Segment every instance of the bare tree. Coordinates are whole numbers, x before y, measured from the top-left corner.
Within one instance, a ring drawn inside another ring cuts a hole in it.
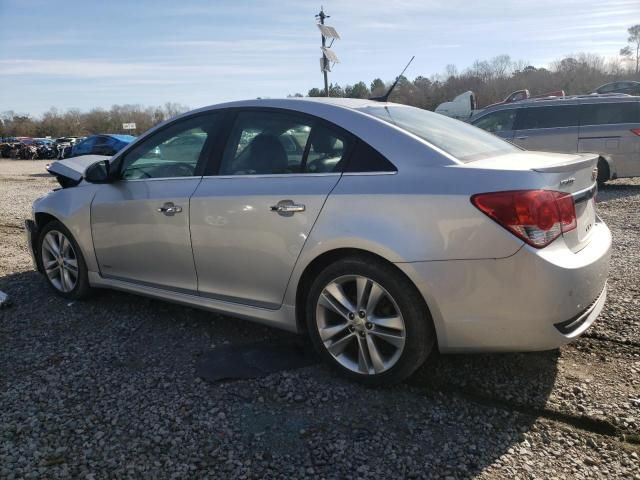
[[[620,50],[620,55],[625,58],[631,61],[635,61],[635,73],[638,74],[640,70],[640,24],[632,26],[628,29],[629,38],[628,36],[627,42],[631,45],[626,46]]]

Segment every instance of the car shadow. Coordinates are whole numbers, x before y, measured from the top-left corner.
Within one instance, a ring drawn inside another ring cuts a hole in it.
[[[640,184],[621,183],[626,180],[619,180],[614,183],[608,183],[598,188],[598,192],[596,198],[596,202],[606,202],[612,200],[625,198],[640,195]]]
[[[554,385],[557,374],[559,354],[559,349],[540,352],[492,354],[468,354],[442,355],[436,352],[408,381],[409,385],[440,391],[453,392],[473,401],[493,403],[497,406],[507,406],[521,411],[534,413],[544,410]]]
[[[281,371],[253,381],[241,380],[211,383],[201,381],[196,370],[208,353],[224,345],[233,346],[258,342],[299,344],[295,335],[237,319],[115,291],[98,291],[87,301],[71,302],[55,295],[37,272],[22,272],[0,278],[0,289],[10,296],[13,306],[0,310],[0,334],[5,339],[0,358],[0,388],[15,380],[47,395],[57,395],[75,369],[96,373],[72,382],[84,389],[104,388],[100,377],[119,379],[110,385],[128,385],[121,397],[115,392],[108,393],[126,406],[134,397],[141,416],[150,398],[159,409],[183,419],[184,398],[197,398],[189,413],[203,422],[193,433],[195,442],[211,445],[220,407],[224,404],[225,420],[242,455],[271,456],[276,469],[294,462],[299,466],[312,465],[316,476],[335,477],[334,465],[350,462],[356,467],[361,461],[352,452],[367,452],[364,462],[373,471],[392,467],[400,477],[411,477],[425,471],[440,472],[443,477],[468,478],[479,474],[523,440],[523,435],[530,431],[552,390],[557,372],[558,351],[522,354],[476,355],[433,355],[406,383],[386,388],[369,388],[347,380],[320,363],[290,371],[285,364]],[[115,429],[106,425],[111,444],[122,445],[123,459],[128,455],[126,441]],[[38,385],[43,375],[59,375],[62,384]],[[96,441],[89,432],[81,441],[93,447]],[[99,403],[90,406],[97,415],[106,415]],[[132,429],[138,421],[131,417]]]

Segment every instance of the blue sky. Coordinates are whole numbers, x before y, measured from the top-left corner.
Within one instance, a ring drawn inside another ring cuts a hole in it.
[[[0,0],[0,110],[39,114],[53,106],[61,109],[103,107],[126,103],[157,105],[171,100],[194,108],[227,100],[261,97],[281,97],[323,84],[319,69],[320,37],[314,18],[322,2],[331,18],[326,22],[336,28],[342,37],[333,47],[340,59],[329,79],[342,85],[379,77],[391,81],[412,55],[417,57],[407,73],[410,78],[442,72],[448,63],[463,69],[474,61],[505,53],[540,67],[564,54],[586,51],[614,57],[625,44],[629,25],[640,22],[640,0],[514,0],[510,1],[430,0],[232,0],[203,1],[193,0],[126,0]]]

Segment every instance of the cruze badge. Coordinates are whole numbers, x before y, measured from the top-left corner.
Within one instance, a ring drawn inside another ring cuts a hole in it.
[[[575,180],[576,179],[572,177],[570,178],[564,179],[560,181],[560,186],[568,185],[572,184]]]

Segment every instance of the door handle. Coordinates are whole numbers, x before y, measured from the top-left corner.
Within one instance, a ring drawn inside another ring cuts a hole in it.
[[[290,216],[297,212],[304,212],[306,208],[305,205],[300,204],[296,204],[291,200],[282,200],[276,204],[270,207],[270,210],[284,216]]]
[[[177,213],[181,213],[182,211],[182,207],[176,205],[175,206],[173,202],[166,202],[163,206],[158,208],[157,211],[167,216],[172,216]]]
[[[515,139],[520,140],[524,140],[528,138],[528,136],[518,136],[516,137],[515,138]]]

